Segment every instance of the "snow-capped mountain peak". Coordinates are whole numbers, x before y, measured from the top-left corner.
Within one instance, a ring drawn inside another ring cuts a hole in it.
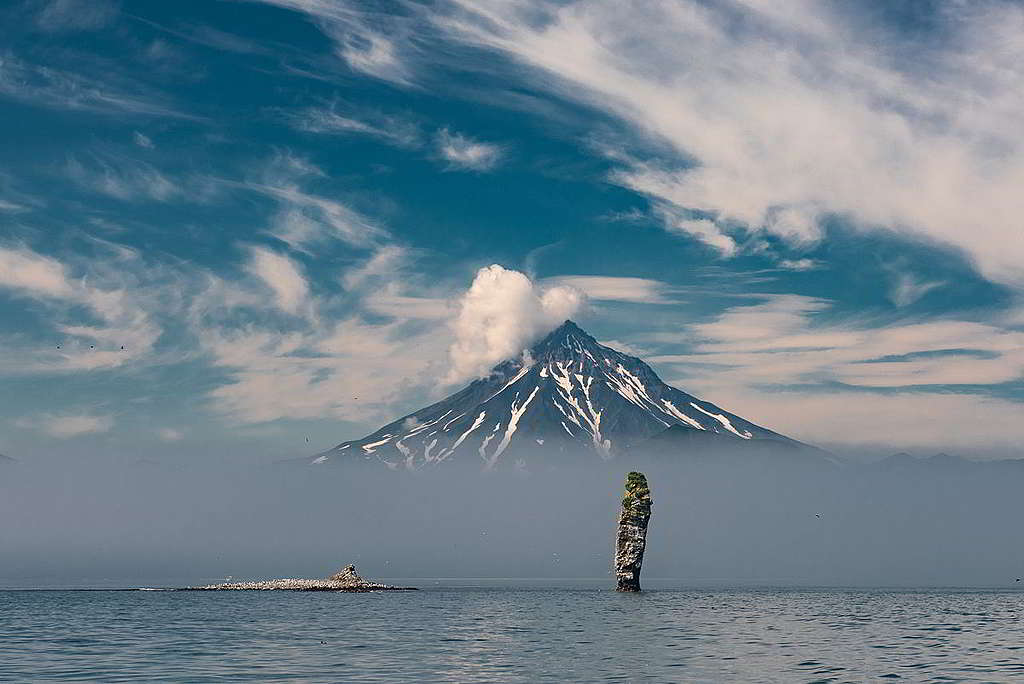
[[[364,438],[343,443],[313,458],[313,463],[355,459],[379,460],[390,468],[416,468],[469,459],[488,469],[509,463],[520,466],[564,452],[586,452],[605,460],[671,428],[736,442],[762,440],[799,444],[664,383],[645,362],[601,344],[571,321],[567,321],[518,357],[497,365],[487,377],[478,379],[444,400],[396,420]]]

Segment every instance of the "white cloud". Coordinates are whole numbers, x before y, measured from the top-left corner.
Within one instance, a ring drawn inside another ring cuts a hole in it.
[[[294,126],[300,130],[313,133],[340,135],[367,135],[400,147],[416,147],[420,141],[420,131],[414,123],[392,116],[375,113],[362,113],[360,118],[339,113],[334,105],[328,108],[310,108],[289,116]]]
[[[111,22],[116,16],[118,12],[118,5],[109,0],[45,0],[36,16],[37,26],[42,30],[53,33],[96,30],[102,28]]]
[[[411,80],[410,66],[403,56],[403,49],[410,49],[415,40],[402,16],[390,15],[377,11],[360,9],[356,4],[342,0],[254,0],[260,2],[306,13],[318,23],[323,31],[335,41],[337,54],[352,69],[384,80],[407,85]]]
[[[793,295],[771,295],[761,304],[732,307],[707,323],[695,325],[688,330],[691,352],[649,357],[668,382],[787,435],[814,443],[831,445],[983,449],[1012,447],[1024,438],[1024,403],[965,391],[955,386],[997,385],[1024,379],[1024,332],[997,323],[951,320],[871,326],[862,321],[833,322],[829,301]]]
[[[215,365],[230,371],[232,381],[212,391],[211,396],[220,412],[241,423],[259,423],[282,419],[343,418],[349,420],[388,418],[410,389],[420,388],[437,377],[431,366],[442,356],[448,339],[442,327],[411,334],[401,329],[403,321],[372,325],[350,317],[343,320],[323,325],[312,324],[300,331],[285,334],[269,329],[211,327],[201,328],[204,348],[212,355]]]
[[[31,104],[61,110],[72,110],[119,116],[130,115],[157,116],[190,119],[196,118],[176,110],[166,102],[166,98],[158,93],[152,92],[142,84],[128,81],[108,72],[103,81],[83,75],[54,68],[29,64],[7,53],[0,57],[0,95]]]
[[[888,297],[892,303],[899,307],[909,306],[930,292],[947,284],[945,281],[935,281],[922,279],[908,270],[905,264],[891,265],[886,268],[889,274],[890,282]]]
[[[599,343],[620,352],[640,358],[645,358],[651,355],[649,350],[631,343],[616,339],[610,339],[606,340],[599,340]]]
[[[18,427],[41,430],[53,437],[60,439],[67,439],[84,435],[108,432],[114,426],[114,419],[110,416],[102,416],[86,414],[78,415],[61,415],[45,414],[34,418],[27,418],[16,421]]]
[[[22,205],[2,199],[0,199],[0,211],[5,212],[17,213],[28,210]]]
[[[120,157],[111,157],[105,158],[95,157],[86,164],[76,158],[69,159],[66,165],[67,176],[75,183],[84,189],[124,201],[150,200],[164,202],[185,196],[181,187],[151,165],[141,161]],[[189,197],[196,198],[195,194],[189,193]]]
[[[68,281],[64,267],[59,261],[36,253],[27,249],[0,248],[0,286],[12,288],[50,297],[67,297],[72,293],[72,287]]]
[[[286,256],[276,253],[264,248],[251,247],[250,262],[246,265],[249,272],[261,279],[274,293],[277,306],[283,311],[290,314],[296,314],[309,298],[309,287],[305,277],[294,262]]]
[[[685,381],[691,386],[708,387],[838,383],[869,388],[892,388],[951,385],[987,385],[1011,382],[1024,377],[1024,332],[996,324],[954,320],[942,320],[924,323],[899,323],[876,327],[855,324],[819,323],[815,318],[829,309],[828,301],[792,295],[778,295],[761,304],[731,308],[710,322],[692,326],[690,334],[694,342],[692,353],[657,356],[655,362],[685,365],[691,376]]]
[[[397,244],[389,244],[381,247],[374,252],[369,259],[358,266],[349,269],[342,275],[342,283],[347,290],[355,290],[368,283],[393,278],[403,269],[410,257],[409,249]]]
[[[724,222],[802,242],[819,239],[818,218],[831,213],[846,215],[865,228],[880,226],[953,244],[972,256],[986,275],[1008,283],[1024,284],[1024,243],[1019,238],[1019,217],[1024,214],[1024,136],[1019,114],[1024,108],[1024,9],[1015,3],[979,2],[937,15],[946,37],[930,50],[904,43],[890,51],[884,38],[842,4],[797,0],[784,5],[744,0],[722,9],[694,0],[597,0],[551,4],[536,0],[457,1],[459,11],[435,15],[435,24],[457,40],[498,51],[532,67],[531,85],[609,112],[666,149],[661,161],[631,162],[625,149],[614,154],[624,168],[615,178],[657,202],[715,215],[717,222],[677,226],[709,242]],[[728,239],[717,246],[729,251]]]
[[[996,450],[1018,458],[1024,438],[1023,403],[981,395],[932,392],[887,393],[859,391],[775,390],[769,391],[747,388],[720,387],[701,397],[715,402],[736,413],[788,436],[813,444],[835,447],[901,449],[922,449],[970,453]]]
[[[821,267],[820,262],[807,258],[801,258],[799,259],[783,259],[778,262],[778,266],[784,269],[795,271],[803,271],[814,270]]]
[[[163,441],[168,442],[178,441],[184,438],[184,433],[178,429],[168,428],[161,428],[157,433],[158,437]]]
[[[411,274],[411,265],[415,251],[399,244],[388,244],[380,247],[365,261],[346,270],[341,277],[341,282],[345,290],[361,297],[362,304],[368,312],[401,320],[437,320],[449,318],[451,303],[447,298],[435,296],[417,283],[418,279]]]
[[[208,394],[214,409],[235,423],[252,424],[284,419],[336,418],[352,421],[389,419],[398,406],[406,408],[410,396],[425,396],[443,372],[439,367],[451,339],[445,324],[447,301],[424,293],[407,269],[405,248],[385,246],[364,262],[353,267],[339,278],[350,286],[344,298],[309,291],[300,272],[289,273],[297,266],[284,256],[255,247],[251,267],[279,285],[286,306],[294,311],[284,330],[279,322],[259,316],[268,304],[250,280],[231,282],[209,275],[207,286],[192,299],[188,326],[213,366],[225,373],[230,380]]]
[[[568,275],[547,278],[542,281],[543,286],[567,286],[583,292],[590,300],[661,304],[673,302],[670,296],[671,287],[663,282],[646,278],[599,276]]]
[[[733,256],[736,251],[736,244],[733,238],[722,232],[714,222],[707,219],[677,219],[666,225],[670,232],[679,232],[689,234],[704,243],[719,250],[726,257]]]
[[[389,287],[382,291],[372,293],[366,296],[364,303],[368,311],[393,318],[408,320],[441,320],[449,318],[451,314],[451,301],[442,298],[418,296],[407,296],[393,293],[394,288]]]
[[[262,54],[269,54],[270,50],[256,42],[239,36],[235,34],[226,32],[207,25],[191,25],[180,31],[176,31],[164,28],[167,32],[177,37],[221,50],[245,55]]]
[[[524,273],[506,269],[496,264],[479,270],[470,288],[461,298],[457,315],[452,325],[456,340],[450,349],[451,367],[446,381],[452,383],[486,375],[496,363],[519,355],[533,341],[579,311],[584,301],[583,294],[574,288],[563,286],[545,288],[536,286]]]
[[[274,199],[280,207],[271,229],[274,236],[286,242],[294,249],[306,251],[312,245],[328,238],[337,239],[356,247],[369,247],[388,237],[388,233],[357,211],[337,200],[312,193],[304,188],[304,181],[324,177],[323,171],[304,158],[288,153],[279,153],[263,166],[252,180],[243,182],[221,181],[221,185],[245,189]]]
[[[503,149],[497,145],[477,141],[458,133],[453,133],[446,129],[442,129],[437,136],[437,145],[440,156],[447,161],[452,168],[479,171],[490,171],[499,163],[503,155]]]
[[[161,279],[166,275],[158,268],[149,268],[150,283],[139,280],[139,271],[148,270],[130,250],[116,249],[111,261],[97,260],[79,268],[81,275],[72,278],[68,264],[22,247],[18,248],[0,248],[0,288],[5,287],[36,300],[50,312],[54,335],[60,343],[42,353],[36,345],[28,348],[15,337],[7,339],[0,352],[0,369],[14,373],[45,372],[116,367],[148,357],[162,332],[149,313],[164,308],[168,297],[174,298],[178,283],[171,287]],[[85,307],[98,322],[82,323],[75,307]]]

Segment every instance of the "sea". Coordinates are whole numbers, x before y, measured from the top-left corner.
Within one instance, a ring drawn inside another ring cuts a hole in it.
[[[422,587],[420,591],[360,593],[242,592],[191,592],[148,590],[0,590],[0,681],[177,682],[851,682],[898,680],[917,682],[1024,682],[1024,590],[691,587],[669,581],[650,581],[642,594],[618,594],[601,581],[396,579]]]

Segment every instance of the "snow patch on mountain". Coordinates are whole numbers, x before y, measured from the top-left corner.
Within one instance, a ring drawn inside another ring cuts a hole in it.
[[[444,400],[403,417],[360,440],[345,442],[313,459],[316,464],[343,458],[377,459],[389,467],[414,469],[446,462],[470,452],[487,469],[497,468],[515,450],[510,465],[570,450],[590,452],[605,459],[672,428],[696,431],[716,439],[750,442],[761,440],[800,444],[662,382],[650,367],[639,359],[602,345],[572,322],[568,321],[522,354],[495,366],[487,377],[480,378]]]

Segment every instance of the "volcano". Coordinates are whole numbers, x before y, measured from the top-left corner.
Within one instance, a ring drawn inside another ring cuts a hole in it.
[[[343,443],[310,459],[313,464],[353,461],[377,461],[393,469],[416,469],[454,463],[475,464],[485,469],[534,466],[550,460],[572,456],[608,460],[627,453],[654,451],[660,454],[735,451],[762,454],[818,451],[664,383],[644,361],[602,345],[571,321],[567,321],[517,358],[497,365],[487,377],[476,380],[457,393],[391,423],[364,438]]]

